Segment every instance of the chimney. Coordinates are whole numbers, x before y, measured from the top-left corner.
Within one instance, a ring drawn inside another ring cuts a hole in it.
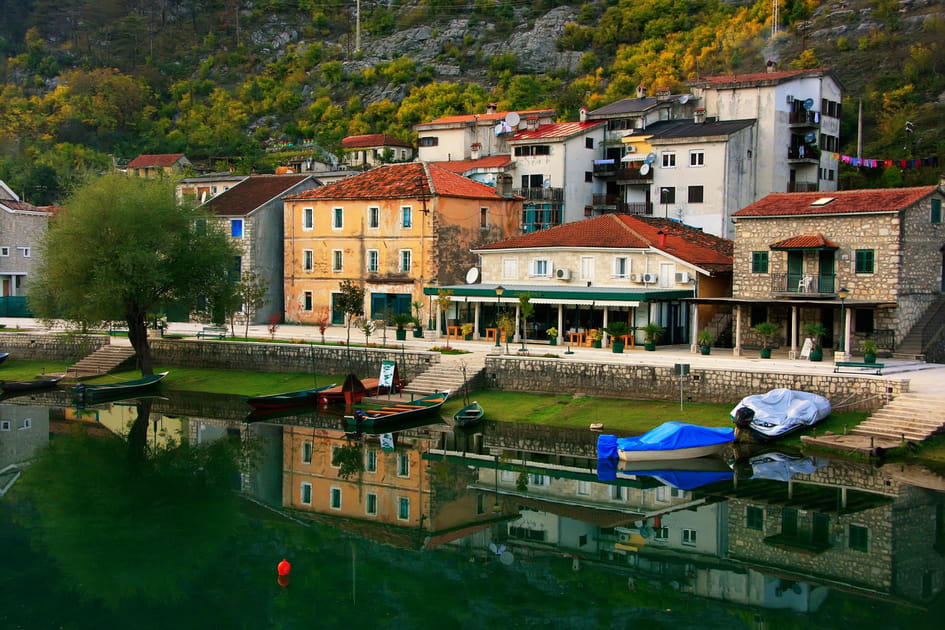
[[[768,59],[766,62],[766,72],[771,73],[775,72],[777,68],[777,61],[773,59]]]
[[[528,130],[533,130],[537,129],[539,120],[537,116],[531,116],[526,119],[526,125]]]
[[[492,103],[488,103],[486,109],[487,114],[495,114],[497,110],[497,103],[493,102]]]
[[[470,159],[476,160],[480,159],[481,155],[481,150],[482,144],[477,142],[471,144]]]
[[[588,111],[586,107],[581,107],[579,111],[579,118],[580,122],[586,122],[587,120]]]
[[[666,233],[660,229],[657,233],[658,237],[658,245],[661,249],[666,247]]]
[[[647,94],[647,85],[639,84],[636,89],[636,94],[638,98],[645,98]]]
[[[706,123],[706,112],[704,107],[694,108],[694,123],[701,124]]]
[[[502,173],[497,176],[496,185],[496,191],[499,195],[506,196],[510,196],[511,192],[512,176],[506,173]]]

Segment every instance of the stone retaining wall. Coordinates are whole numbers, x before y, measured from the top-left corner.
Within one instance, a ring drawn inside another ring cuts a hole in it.
[[[14,357],[27,360],[42,360],[77,361],[110,343],[109,337],[101,335],[64,334],[0,333],[0,350],[8,352]]]
[[[680,400],[680,385],[673,366],[664,366],[618,363],[590,363],[551,359],[490,356],[486,358],[487,380],[491,388],[506,391],[557,394],[581,393],[594,396],[631,399],[660,400]],[[747,395],[765,392],[775,388],[788,388],[820,394],[829,399],[837,410],[870,412],[881,407],[888,399],[908,390],[908,380],[888,379],[854,375],[765,373],[727,369],[698,369],[693,365],[683,387],[684,400],[690,401],[734,404]]]

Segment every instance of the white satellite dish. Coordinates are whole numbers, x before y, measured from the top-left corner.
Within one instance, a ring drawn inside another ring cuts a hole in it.
[[[465,277],[467,284],[474,284],[478,281],[480,276],[480,272],[478,268],[474,267],[468,270]]]
[[[813,108],[814,104],[814,100],[811,98],[807,98],[803,103],[803,107],[804,109],[809,111]]]
[[[646,155],[645,161],[647,164],[651,164],[655,163],[657,157],[656,154],[651,152]]]
[[[649,164],[645,162],[639,167],[639,172],[641,176],[645,176],[649,174],[650,168],[650,164]]]
[[[680,96],[679,101],[680,104],[685,104],[689,101],[690,97],[690,95],[686,94],[684,94]]]
[[[520,120],[520,115],[516,112],[508,112],[505,117],[506,122],[511,126],[514,127],[519,124]]]

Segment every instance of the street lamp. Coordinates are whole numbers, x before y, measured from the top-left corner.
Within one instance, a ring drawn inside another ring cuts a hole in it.
[[[434,330],[434,313],[432,304],[433,292],[429,293],[428,320],[428,330]],[[431,289],[436,285],[436,281],[434,279],[430,279],[427,283],[430,289]]]
[[[497,300],[495,319],[496,332],[495,339],[495,347],[501,349],[500,338],[499,321],[498,323],[499,317],[500,299],[504,291],[504,287],[499,285],[495,288],[495,292]]]
[[[668,219],[668,198],[669,188],[664,187],[660,189],[661,199],[664,204],[664,217]]]
[[[837,294],[841,302],[841,334],[839,348],[840,352],[845,352],[845,335],[846,331],[845,312],[845,300],[849,295],[848,289],[842,287],[838,289]]]

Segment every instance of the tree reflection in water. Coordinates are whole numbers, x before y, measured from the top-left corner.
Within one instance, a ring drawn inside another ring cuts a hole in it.
[[[184,587],[208,572],[238,526],[238,499],[232,491],[232,481],[239,472],[239,444],[226,439],[200,448],[181,444],[150,448],[146,439],[152,401],[138,401],[136,418],[126,439],[94,437],[80,428],[71,434],[57,437],[34,460],[24,485],[39,517],[30,524],[67,579],[85,597],[100,600],[113,608],[128,599],[174,601],[188,590]]]

